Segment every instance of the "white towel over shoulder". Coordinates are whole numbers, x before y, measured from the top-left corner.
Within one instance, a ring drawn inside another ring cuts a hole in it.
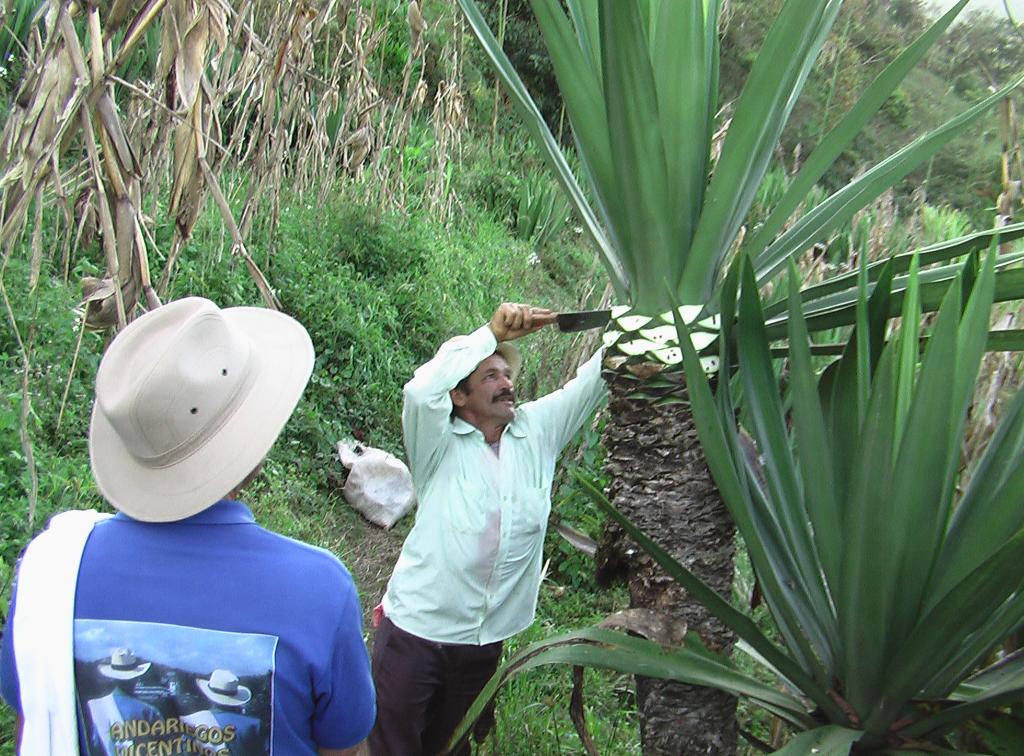
[[[14,651],[18,673],[22,714],[24,722],[20,753],[24,756],[77,753],[78,745],[73,656],[73,614],[78,571],[85,544],[95,523],[111,516],[91,510],[72,510],[53,516],[46,529],[31,542],[23,555],[18,574],[17,603],[13,621]]]

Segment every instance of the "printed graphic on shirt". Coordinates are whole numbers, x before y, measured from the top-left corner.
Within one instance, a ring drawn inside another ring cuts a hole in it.
[[[75,674],[84,750],[89,756],[159,756],[175,754],[200,754],[204,756],[247,756],[272,753],[272,700],[276,636],[233,633],[154,623],[75,619],[74,638]]]

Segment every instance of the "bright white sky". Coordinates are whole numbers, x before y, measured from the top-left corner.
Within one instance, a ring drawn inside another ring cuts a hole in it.
[[[981,10],[986,9],[1001,16],[1005,16],[1003,0],[970,0],[967,6],[961,14],[961,18],[975,10]],[[1011,12],[1018,23],[1024,22],[1024,0],[1007,0]],[[956,0],[932,0],[929,4],[943,11],[955,4]]]

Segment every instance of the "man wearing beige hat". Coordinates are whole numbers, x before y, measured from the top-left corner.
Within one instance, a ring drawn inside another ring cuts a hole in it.
[[[311,374],[315,354],[305,328],[285,314],[260,308],[220,308],[204,298],[187,298],[167,304],[139,317],[114,339],[99,365],[89,441],[92,470],[100,493],[119,513],[112,517],[86,512],[61,513],[28,547],[22,559],[0,660],[0,691],[18,715],[21,754],[93,754],[97,739],[111,744],[116,753],[355,754],[375,721],[375,701],[356,591],[346,567],[329,552],[280,536],[257,525],[250,510],[234,498],[257,471],[295,407]],[[102,722],[88,703],[103,693],[96,670],[124,666],[137,658],[146,659],[148,684],[133,689],[160,717],[119,716],[106,706]],[[210,696],[202,683],[221,696],[245,694],[246,717],[254,721],[244,745],[238,725],[196,724],[188,718]]]
[[[378,611],[379,623],[373,649],[373,672],[378,694],[378,719],[369,740],[374,756],[415,756],[442,752],[455,728],[499,663],[503,640],[526,628],[533,621],[541,575],[542,551],[556,461],[562,449],[594,411],[605,394],[598,351],[562,389],[517,407],[513,386],[523,359],[517,346],[511,342],[556,321],[550,310],[505,302],[496,311],[487,325],[443,344],[434,358],[419,368],[404,388],[403,429],[406,449],[419,504],[414,527],[407,538]],[[475,732],[479,741],[485,736],[491,719],[485,716]],[[456,753],[469,753],[465,742]]]

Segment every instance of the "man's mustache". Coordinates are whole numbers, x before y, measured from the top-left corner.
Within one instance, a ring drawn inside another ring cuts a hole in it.
[[[492,403],[495,403],[501,401],[506,398],[514,400],[514,394],[512,390],[507,390],[495,395],[492,399]]]

